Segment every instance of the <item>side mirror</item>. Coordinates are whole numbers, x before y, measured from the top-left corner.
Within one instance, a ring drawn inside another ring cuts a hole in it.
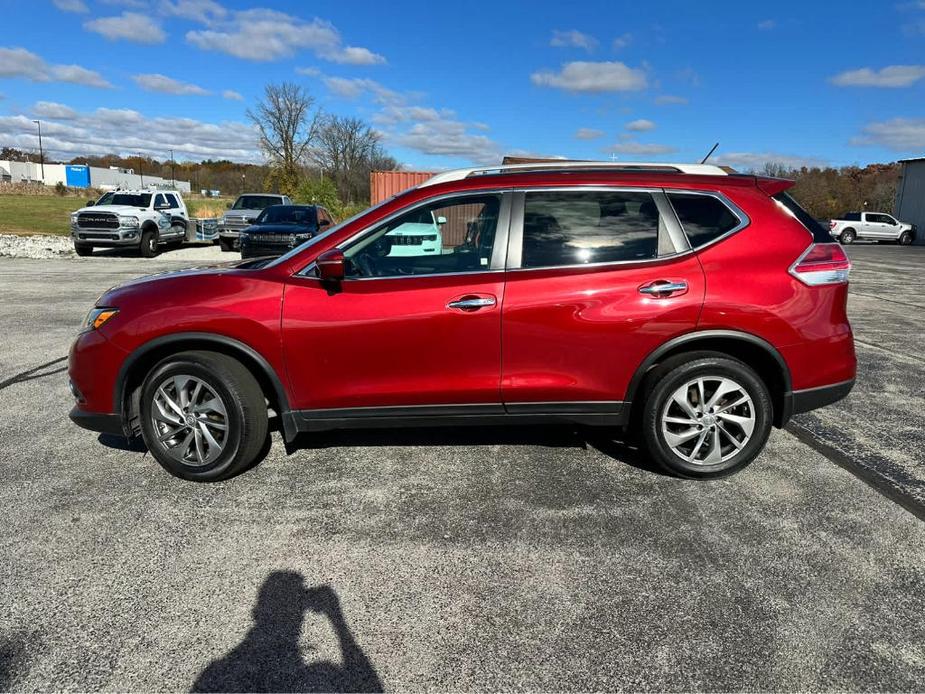
[[[332,249],[320,254],[316,260],[316,264],[318,268],[319,278],[324,282],[338,282],[344,279],[345,275],[345,259],[343,251],[339,249]]]
[[[438,225],[443,225],[447,223],[447,220],[445,216],[438,216],[436,220]]]
[[[91,207],[95,205],[95,200],[89,200],[88,199],[86,207]]]

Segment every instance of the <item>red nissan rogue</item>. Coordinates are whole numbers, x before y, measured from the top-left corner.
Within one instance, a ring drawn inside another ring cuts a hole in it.
[[[765,446],[772,425],[782,427],[792,415],[835,402],[851,391],[857,364],[846,309],[849,262],[839,245],[785,192],[793,182],[733,173],[710,165],[562,163],[448,171],[316,236],[280,258],[164,274],[129,282],[101,295],[70,351],[69,373],[74,397],[73,422],[92,430],[142,438],[157,461],[173,474],[189,480],[214,481],[230,477],[257,462],[273,421],[288,443],[300,433],[334,428],[558,422],[600,426],[639,434],[652,458],[671,473],[695,479],[728,475],[750,463]]]

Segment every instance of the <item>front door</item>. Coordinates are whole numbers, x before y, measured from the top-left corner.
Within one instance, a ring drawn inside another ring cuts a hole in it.
[[[525,413],[539,411],[618,415],[631,378],[646,356],[670,337],[696,327],[705,289],[703,271],[695,255],[679,253],[687,244],[661,191],[623,190],[525,192],[522,216],[516,204],[511,231],[511,249],[503,315],[502,395],[508,411]]]
[[[442,406],[493,405],[500,410],[501,310],[504,294],[504,269],[509,203],[501,193],[448,197],[401,213],[360,234],[342,245],[347,261],[347,276],[332,293],[308,272],[293,277],[286,287],[283,305],[283,347],[294,399],[293,409],[308,410]],[[474,229],[480,244],[472,243]]]

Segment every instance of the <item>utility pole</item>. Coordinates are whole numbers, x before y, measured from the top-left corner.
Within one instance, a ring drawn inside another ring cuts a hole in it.
[[[172,182],[172,187],[176,187],[175,171],[174,150],[170,149],[171,164]]]
[[[143,169],[144,158],[140,152],[135,154],[139,157],[139,174],[141,178],[141,188],[144,188]]]
[[[38,136],[40,153],[41,171],[42,183],[44,184],[45,175],[44,174],[44,156],[42,142],[41,128],[41,124],[40,120],[32,120],[38,127]]]

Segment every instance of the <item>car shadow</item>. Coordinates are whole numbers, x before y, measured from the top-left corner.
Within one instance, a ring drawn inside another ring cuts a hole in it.
[[[329,586],[306,587],[304,579],[300,572],[288,571],[273,571],[260,587],[253,611],[253,624],[240,643],[225,655],[209,664],[197,678],[192,687],[194,692],[383,692],[383,685],[374,666],[357,642],[346,621],[336,592]],[[335,633],[340,653],[340,663],[324,660],[307,663],[300,642],[305,617],[311,612],[324,617]]]

